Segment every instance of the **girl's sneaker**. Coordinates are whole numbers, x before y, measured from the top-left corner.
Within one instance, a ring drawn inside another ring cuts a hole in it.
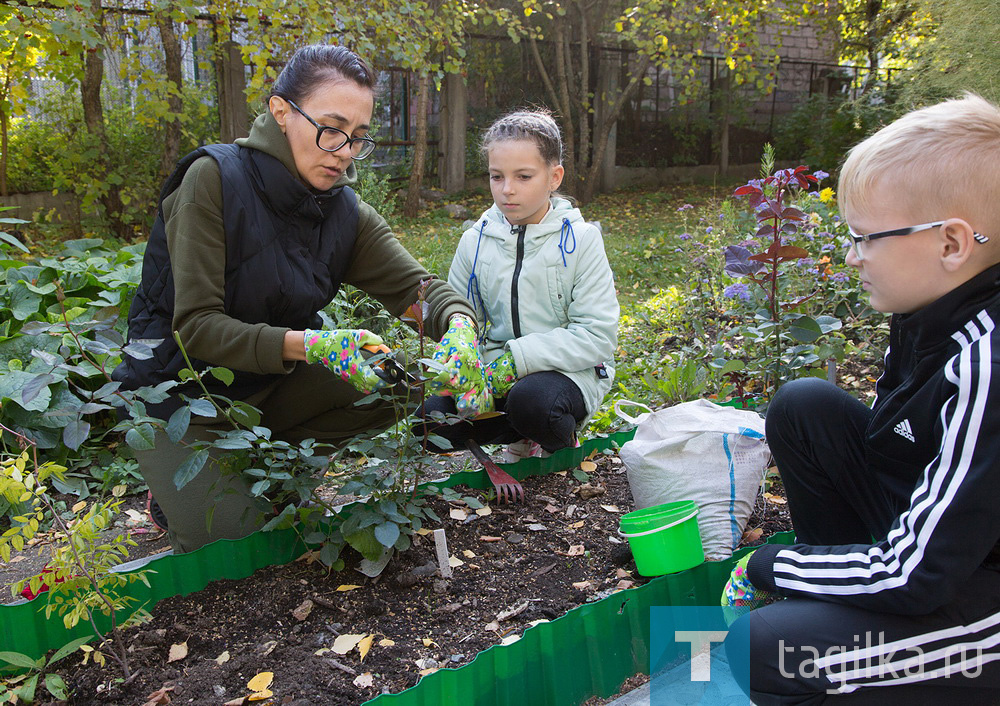
[[[542,449],[539,444],[529,439],[524,439],[520,441],[511,443],[507,445],[502,453],[502,463],[514,463],[527,458],[536,457],[547,458],[550,454]]]
[[[162,532],[167,532],[167,520],[165,515],[150,491],[149,490],[147,497],[146,512],[151,522],[156,528]]]

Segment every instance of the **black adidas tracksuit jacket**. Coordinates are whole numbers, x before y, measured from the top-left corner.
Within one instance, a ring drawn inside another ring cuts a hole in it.
[[[898,504],[899,514],[887,536],[869,544],[832,546],[766,545],[754,552],[748,567],[749,579],[759,588],[788,596],[806,596],[880,612],[915,615],[927,613],[958,597],[957,588],[980,566],[1000,566],[1000,455],[1000,334],[995,327],[1000,318],[1000,268],[998,264],[914,314],[893,317],[884,373],[877,383],[877,397],[864,440],[868,468]]]

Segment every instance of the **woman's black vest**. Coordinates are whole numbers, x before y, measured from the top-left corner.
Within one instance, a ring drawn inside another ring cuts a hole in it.
[[[357,233],[358,209],[356,194],[346,186],[317,195],[293,177],[280,160],[260,151],[231,144],[203,146],[183,158],[162,189],[157,217],[145,251],[140,283],[129,312],[128,340],[163,339],[148,360],[125,356],[112,375],[128,390],[176,379],[185,362],[171,332],[174,307],[174,283],[167,244],[162,201],[179,186],[190,165],[206,154],[217,161],[221,175],[226,254],[224,313],[249,325],[258,323],[294,329],[317,328],[322,324],[317,312],[333,299],[346,272]],[[215,382],[208,385],[211,391],[235,399],[243,398],[263,388],[277,377],[234,370],[235,380],[229,388]],[[178,404],[169,404],[148,406],[151,413],[167,414]],[[192,360],[196,369],[203,369],[213,363]]]

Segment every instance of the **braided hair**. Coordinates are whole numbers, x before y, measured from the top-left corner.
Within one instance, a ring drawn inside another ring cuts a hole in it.
[[[563,150],[561,132],[550,111],[541,108],[533,110],[519,110],[499,118],[484,133],[481,144],[481,152],[486,159],[490,149],[497,142],[512,140],[529,140],[537,146],[544,161],[551,165],[562,164]]]

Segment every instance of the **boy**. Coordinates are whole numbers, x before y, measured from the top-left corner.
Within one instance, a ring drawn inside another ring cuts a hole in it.
[[[788,598],[742,615],[731,627],[726,649],[741,687],[759,704],[877,703],[885,705],[1000,703],[1000,433],[1000,246],[1000,109],[979,97],[969,95],[910,113],[852,148],[840,174],[839,200],[853,240],[846,262],[857,269],[874,309],[893,314],[884,371],[871,409],[824,380],[802,379],[784,386],[767,410],[766,435],[783,480],[798,544],[762,546],[736,567],[722,600],[742,613],[762,603],[769,593]]]

